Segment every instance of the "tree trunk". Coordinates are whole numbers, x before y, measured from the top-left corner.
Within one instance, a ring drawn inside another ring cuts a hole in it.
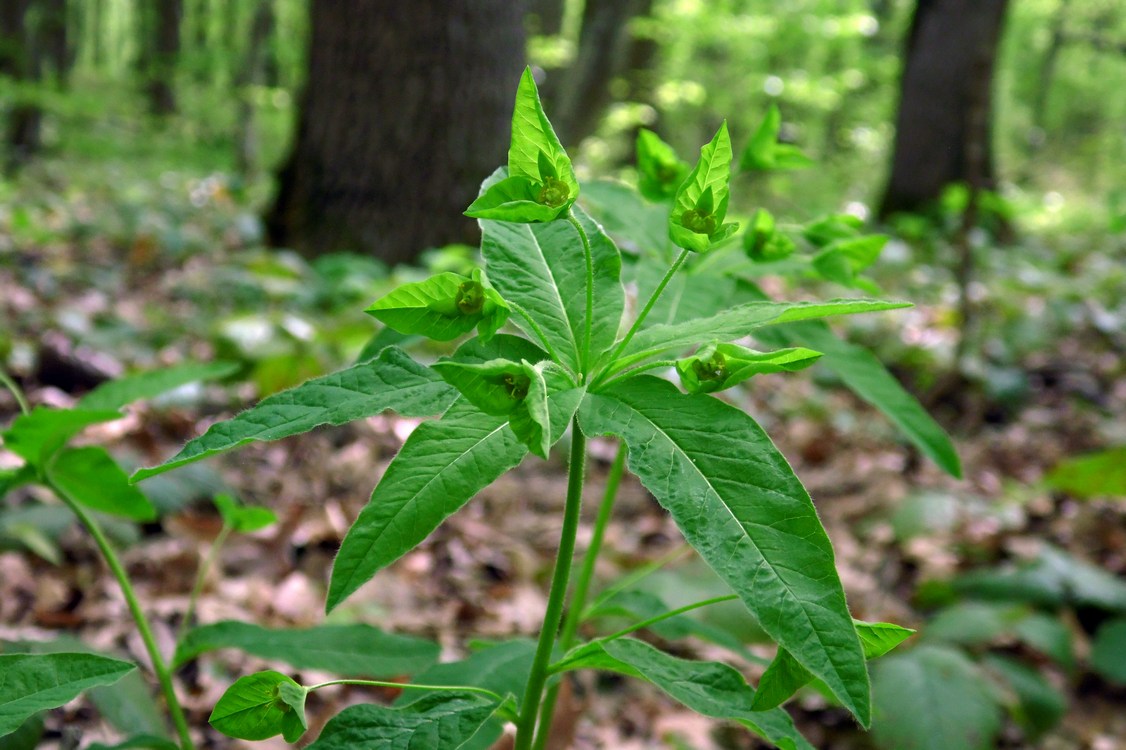
[[[148,99],[150,111],[157,116],[165,116],[175,113],[177,108],[174,83],[177,61],[180,50],[180,31],[183,14],[183,0],[156,0],[152,3],[146,2],[140,4],[141,15],[142,53],[140,64],[145,93]]]
[[[0,75],[6,75],[20,82],[36,82],[39,77],[38,57],[34,48],[35,38],[29,23],[33,0],[1,0],[0,5]],[[5,136],[7,151],[5,162],[5,171],[12,173],[29,160],[41,147],[41,130],[42,110],[35,104],[17,99],[7,109],[8,119]]]
[[[629,31],[629,21],[636,16],[649,14],[653,0],[588,0],[584,5],[581,31],[575,60],[567,71],[559,92],[555,123],[559,136],[565,145],[576,145],[595,131],[603,113],[612,100],[610,85],[613,79],[628,71],[632,56],[647,64],[652,63],[653,51],[647,44],[634,45]]]
[[[477,194],[480,182],[505,161],[514,93],[524,60],[522,4],[501,0],[387,0],[359,5],[345,0],[318,0],[312,4],[309,74],[302,101],[295,145],[279,176],[279,193],[265,220],[271,244],[294,248],[308,257],[343,249],[370,253],[392,264],[414,260],[426,248],[456,242],[476,242],[477,227],[461,214]]]
[[[918,0],[907,44],[891,174],[878,214],[882,219],[894,213],[924,210],[934,202],[949,183],[967,182],[972,190],[995,187],[995,173],[991,143],[991,88],[995,58],[1008,0]]]

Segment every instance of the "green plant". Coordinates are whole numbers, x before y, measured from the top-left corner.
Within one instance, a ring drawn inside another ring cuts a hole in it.
[[[485,268],[464,276],[450,272],[399,288],[369,307],[369,313],[400,333],[447,341],[477,331],[451,355],[427,368],[393,345],[354,366],[275,395],[193,440],[166,463],[134,474],[136,481],[252,441],[280,439],[326,424],[340,424],[391,409],[405,416],[441,416],[418,427],[403,445],[340,546],[327,594],[327,610],[334,609],[377,572],[411,549],[480,490],[532,453],[542,458],[570,430],[568,486],[560,541],[541,632],[535,645],[521,641],[495,646],[459,662],[421,671],[396,707],[354,706],[330,721],[313,747],[380,746],[483,747],[504,720],[516,724],[516,750],[544,747],[559,679],[570,670],[599,668],[646,679],[698,712],[739,722],[783,747],[809,747],[777,705],[814,678],[865,726],[871,714],[866,658],[881,654],[911,632],[888,624],[856,623],[849,615],[830,544],[809,496],[765,433],[747,413],[708,394],[760,372],[798,369],[818,358],[810,349],[792,349],[764,354],[729,344],[767,326],[904,307],[904,303],[864,299],[799,302],[750,301],[698,317],[655,323],[665,293],[691,258],[708,255],[736,231],[726,219],[732,150],[725,126],[703,150],[694,168],[670,193],[673,209],[661,220],[679,250],[632,321],[626,321],[621,254],[609,235],[575,203],[581,186],[544,113],[529,71],[517,91],[508,167],[491,176],[466,214],[481,219]],[[629,468],[672,515],[688,541],[733,592],[647,617],[617,632],[584,642],[578,639],[596,559],[627,455]],[[779,646],[778,657],[757,694],[731,666],[682,660],[626,636],[695,609],[734,598],[742,602]],[[387,686],[383,680],[342,679],[305,687],[278,671],[242,677],[223,695],[211,717],[213,726],[235,737],[257,739],[280,734],[293,741],[305,729],[304,702],[307,692],[343,683]],[[590,546],[568,598],[589,436],[610,435],[623,442]],[[686,375],[687,394],[650,372],[675,366]],[[527,337],[498,332],[507,320]],[[687,359],[674,357],[693,346],[702,349]]]

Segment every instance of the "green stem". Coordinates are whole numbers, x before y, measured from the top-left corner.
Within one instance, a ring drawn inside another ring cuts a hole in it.
[[[25,415],[29,414],[31,410],[28,402],[22,390],[8,374],[0,367],[0,383],[8,389],[13,395],[22,413]]]
[[[677,364],[677,360],[656,360],[617,374],[608,380],[601,381],[600,389],[607,388],[618,381],[628,379],[648,370],[675,367]]]
[[[559,357],[549,342],[542,330],[532,317],[522,307],[510,303],[510,307],[527,322],[535,335],[543,346],[546,352],[550,355],[551,359],[557,362],[561,361]]]
[[[621,592],[630,588],[642,580],[693,549],[689,545],[684,544],[659,558],[637,569],[603,591],[582,614],[583,619],[589,617],[591,612]]]
[[[624,474],[627,451],[625,444],[621,442],[609,472],[603,497],[593,530],[591,541],[584,555],[560,636],[560,645],[564,653],[573,646],[594,573],[595,566],[602,547],[605,531],[611,517],[619,486]],[[556,683],[550,687],[542,705],[539,722],[540,729],[533,750],[541,750],[545,747],[557,702],[560,684]]]
[[[586,313],[584,331],[583,354],[580,369],[585,373],[590,366],[592,333],[594,284],[593,261],[591,248],[588,236],[572,210],[568,209],[567,219],[577,231],[583,245],[586,268]]]
[[[514,750],[531,750],[539,710],[553,649],[560,626],[573,558],[581,507],[586,451],[586,439],[575,418],[571,424],[572,436],[567,491],[562,531],[544,619],[527,685],[520,709]]]
[[[190,596],[184,619],[184,627],[189,628],[193,626],[193,620],[198,600],[204,586],[207,573],[213,565],[222,546],[233,529],[230,525],[224,524],[211,546],[197,573],[197,577]]]
[[[152,663],[153,669],[166,700],[170,714],[179,736],[182,750],[195,750],[184,713],[175,692],[171,673],[158,647],[150,625],[141,607],[128,575],[117,554],[95,519],[75,500],[48,477],[45,482],[55,494],[67,505],[89,532],[118,583]]]
[[[628,345],[641,326],[658,299],[673,277],[686,260],[690,251],[683,249],[651,295],[626,335],[618,345],[609,359],[609,363],[613,364]]]
[[[338,685],[349,685],[421,690],[430,691],[458,691],[482,694],[496,700],[499,704],[504,702],[504,697],[493,691],[483,688],[470,686],[448,685],[432,685],[356,679],[338,679],[306,687],[306,691],[312,691],[326,687]]]

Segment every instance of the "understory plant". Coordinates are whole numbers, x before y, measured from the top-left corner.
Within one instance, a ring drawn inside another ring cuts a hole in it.
[[[649,682],[695,712],[740,724],[781,748],[810,748],[780,704],[811,683],[868,727],[873,713],[867,660],[888,652],[912,632],[892,624],[859,622],[850,616],[830,542],[807,491],[756,420],[719,393],[742,387],[756,374],[796,371],[823,359],[821,349],[830,349],[843,380],[886,412],[921,449],[955,474],[958,461],[943,433],[876,362],[837,340],[819,318],[903,308],[905,303],[866,298],[773,302],[749,281],[737,289],[750,300],[732,303],[729,295],[712,293],[705,315],[687,301],[719,277],[739,226],[728,218],[733,149],[725,123],[689,169],[658,138],[644,136],[641,189],[660,213],[660,232],[638,225],[625,228],[673,250],[667,257],[622,252],[606,230],[577,203],[582,187],[543,110],[530,70],[517,90],[507,166],[489,177],[466,213],[481,221],[483,266],[465,275],[449,272],[398,287],[367,310],[397,334],[459,344],[450,355],[425,365],[397,345],[375,349],[353,366],[274,395],[193,440],[166,463],[134,473],[134,482],[255,441],[273,440],[394,410],[404,417],[425,417],[392,460],[340,546],[328,584],[326,610],[331,612],[380,571],[422,542],[442,521],[531,453],[543,460],[566,439],[567,489],[548,600],[538,638],[492,644],[455,663],[436,664],[437,649],[361,626],[325,626],[300,632],[274,631],[239,622],[205,624],[187,632],[170,663],[178,666],[209,650],[233,646],[265,658],[343,675],[311,686],[273,669],[241,677],[225,692],[210,717],[211,726],[233,737],[255,741],[280,734],[293,743],[305,733],[307,694],[342,684],[396,687],[403,692],[394,705],[352,705],[330,720],[311,747],[321,750],[350,747],[484,749],[513,724],[516,750],[546,747],[561,682],[577,669],[610,671]],[[619,484],[627,467],[659,502],[730,593],[671,608],[617,598],[621,584],[592,599],[594,571]],[[738,600],[777,644],[777,653],[755,688],[730,664],[682,659],[631,635],[645,629],[660,632],[695,609]],[[588,546],[573,576],[589,440],[603,436],[620,443]],[[776,142],[777,115],[772,113],[742,158],[746,170],[800,164],[799,156]],[[821,263],[827,276],[850,282],[873,251],[858,243],[833,248]],[[743,238],[748,258],[790,254],[768,217],[758,215]],[[597,630],[608,610],[634,618],[618,631]],[[769,352],[751,348],[751,337],[780,344]],[[305,649],[311,638],[334,648]],[[328,650],[348,657],[318,662]],[[808,332],[813,342],[789,341]]]

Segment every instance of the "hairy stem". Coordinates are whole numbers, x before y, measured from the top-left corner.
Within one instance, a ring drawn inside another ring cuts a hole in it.
[[[174,690],[171,672],[158,647],[150,624],[142,609],[127,573],[117,554],[94,517],[90,514],[64,490],[47,477],[46,481],[51,490],[69,507],[93,538],[109,568],[116,579],[150,658],[152,666],[166,701],[168,709],[179,736],[182,750],[195,750],[183,710]]]
[[[624,441],[619,446],[608,475],[604,493],[589,545],[584,555],[560,636],[560,646],[564,652],[573,646],[593,577],[595,567],[624,472],[627,451]],[[543,750],[549,735],[548,729],[552,722],[559,691],[559,682],[550,687],[542,705],[539,723],[541,728],[536,738],[534,750]]]
[[[541,701],[554,646],[561,622],[570,575],[580,514],[586,453],[586,440],[576,420],[571,421],[572,437],[565,508],[562,531],[544,619],[527,685],[520,709],[514,750],[531,750]]]
[[[22,413],[26,415],[30,413],[30,406],[22,390],[8,374],[0,367],[0,383],[8,389],[13,395]]]

